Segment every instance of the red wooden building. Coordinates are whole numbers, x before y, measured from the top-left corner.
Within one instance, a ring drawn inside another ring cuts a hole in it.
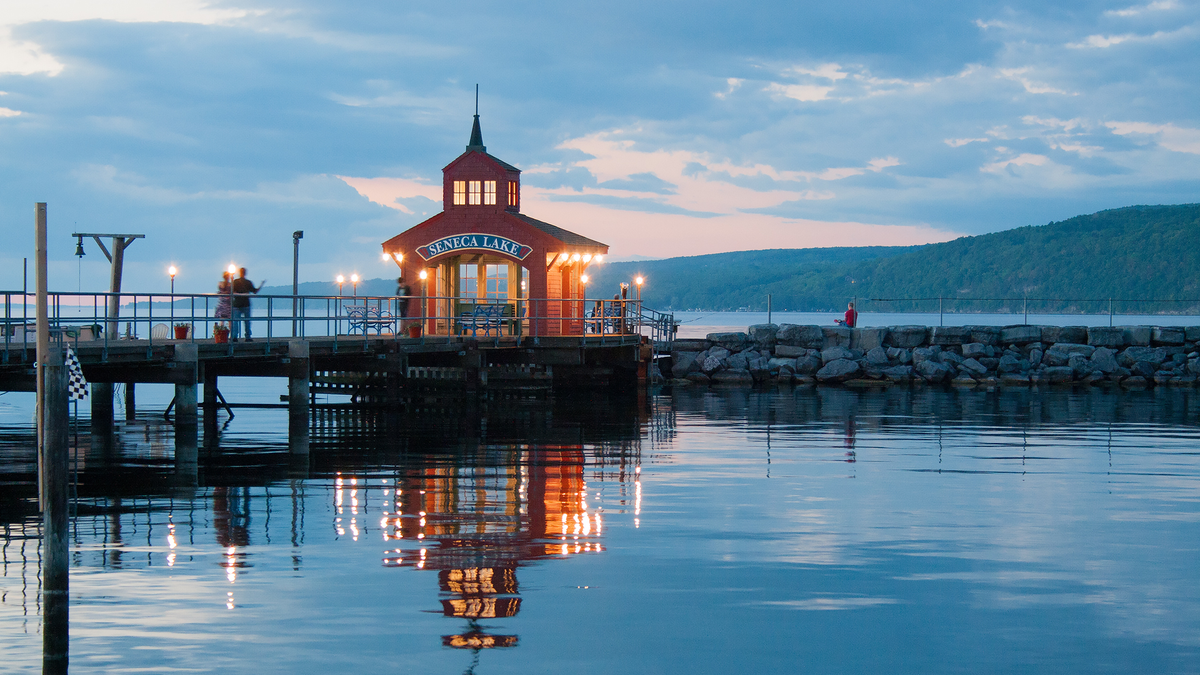
[[[426,317],[424,332],[442,334],[462,330],[458,318],[489,305],[509,305],[504,311],[506,331],[530,335],[583,334],[585,269],[609,251],[607,245],[520,213],[520,170],[489,154],[483,144],[478,114],[475,118],[467,150],[443,169],[443,211],[381,244],[385,253],[395,258],[412,295],[422,297],[422,302],[409,302],[407,316]]]

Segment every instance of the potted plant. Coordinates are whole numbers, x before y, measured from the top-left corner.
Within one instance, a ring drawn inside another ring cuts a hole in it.
[[[422,333],[422,327],[420,323],[415,323],[408,326],[407,330],[410,338],[420,338]]]
[[[213,336],[215,343],[222,344],[228,342],[230,331],[228,327],[222,324],[216,324],[213,328]]]
[[[189,324],[183,323],[174,324],[174,338],[177,340],[184,340],[188,338],[189,332]]]

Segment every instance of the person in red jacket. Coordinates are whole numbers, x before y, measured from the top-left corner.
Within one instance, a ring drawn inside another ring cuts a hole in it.
[[[844,316],[844,320],[837,321],[838,323],[852,328],[856,326],[857,322],[858,313],[855,308],[854,302],[850,302]]]

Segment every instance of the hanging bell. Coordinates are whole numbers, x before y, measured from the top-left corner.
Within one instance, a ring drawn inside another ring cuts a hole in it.
[[[85,252],[82,245],[82,237],[78,237],[77,244],[75,255],[81,258],[85,255]]]

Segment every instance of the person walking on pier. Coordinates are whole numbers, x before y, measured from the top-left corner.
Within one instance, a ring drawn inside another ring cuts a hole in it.
[[[246,276],[247,271],[245,267],[239,269],[239,277],[232,281],[233,296],[232,301],[232,339],[235,343],[240,338],[239,322],[244,322],[247,342],[251,342],[250,302],[249,293],[257,294],[262,286],[256,288]]]

